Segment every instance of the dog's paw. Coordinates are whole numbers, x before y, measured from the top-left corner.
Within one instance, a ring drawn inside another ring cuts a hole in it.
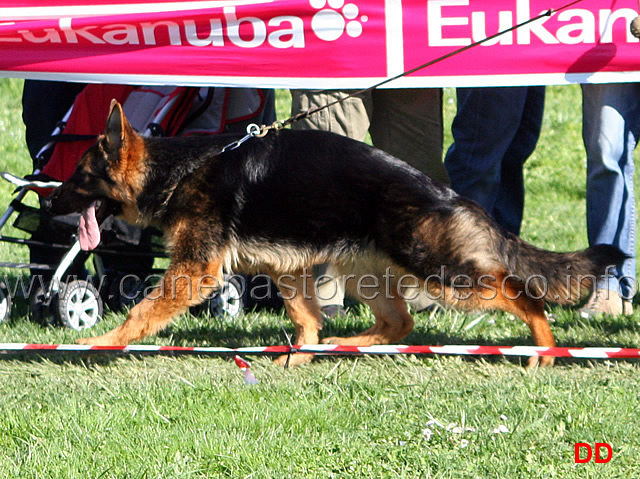
[[[377,343],[372,341],[370,337],[357,335],[358,336],[346,337],[329,337],[325,338],[320,342],[323,344],[327,344],[345,346],[370,346],[373,344],[387,344],[385,343]]]
[[[75,342],[80,345],[99,346],[115,346],[115,344],[103,336],[95,336],[97,337],[80,338]]]
[[[530,356],[527,362],[527,368],[546,367],[550,367],[554,365],[555,358],[551,356]]]
[[[302,365],[307,364],[311,362],[314,356],[313,354],[301,353],[297,353],[295,354],[287,355],[283,355],[275,359],[274,362],[276,364],[283,367],[287,366],[293,367]]]

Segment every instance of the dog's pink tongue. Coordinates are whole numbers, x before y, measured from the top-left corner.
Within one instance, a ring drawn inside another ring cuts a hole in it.
[[[85,251],[89,251],[95,249],[100,242],[100,229],[96,219],[96,210],[97,202],[94,202],[85,210],[82,213],[78,230],[78,233],[81,249]]]

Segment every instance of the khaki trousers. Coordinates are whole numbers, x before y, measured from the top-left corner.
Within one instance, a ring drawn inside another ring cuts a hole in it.
[[[293,129],[320,129],[344,135],[363,142],[370,133],[373,145],[406,162],[441,183],[450,184],[442,159],[443,151],[442,90],[433,88],[427,89],[377,89],[349,99],[323,110],[293,124]],[[320,265],[314,269],[315,277],[325,279],[317,285],[318,301],[321,307],[333,304],[342,304],[344,299],[344,282],[336,278],[331,265]],[[315,90],[292,90],[292,115],[329,104],[347,95],[351,91]]]

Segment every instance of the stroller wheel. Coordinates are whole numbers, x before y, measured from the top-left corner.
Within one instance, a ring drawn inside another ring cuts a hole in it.
[[[61,321],[64,326],[75,330],[80,330],[90,328],[100,321],[103,311],[103,304],[98,292],[92,284],[84,280],[75,280],[68,283],[61,292],[58,302],[58,313]]]
[[[6,286],[3,282],[0,282],[0,323],[4,322],[9,319],[11,313],[11,309],[12,303],[8,288]]]
[[[245,292],[245,288],[241,280],[236,277],[225,277],[225,281],[223,287],[212,295],[207,301],[208,308],[211,315],[215,317],[226,316],[235,317],[241,315],[243,311],[245,302],[244,298]]]
[[[55,312],[58,299],[58,294],[54,293],[52,297],[47,302],[46,297],[46,293],[49,289],[49,283],[39,286],[31,295],[29,299],[30,307],[30,315],[32,320],[44,326],[50,326],[55,324],[57,319]]]

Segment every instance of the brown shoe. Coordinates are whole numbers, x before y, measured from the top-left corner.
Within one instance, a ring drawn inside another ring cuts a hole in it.
[[[596,316],[601,315],[618,316],[623,315],[627,316],[633,314],[633,310],[632,303],[622,297],[614,291],[606,289],[597,289],[591,296],[585,305],[578,310],[582,318],[586,319],[590,319]]]

